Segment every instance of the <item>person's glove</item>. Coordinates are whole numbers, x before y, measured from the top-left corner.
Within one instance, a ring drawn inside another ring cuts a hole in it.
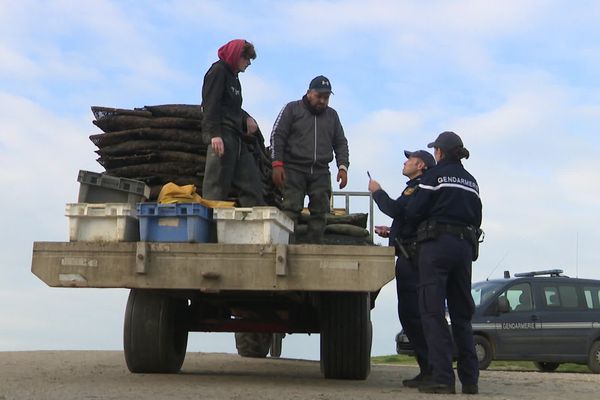
[[[347,176],[347,172],[345,169],[341,169],[338,171],[337,178],[337,182],[339,182],[339,188],[342,189],[347,185],[347,180],[348,180]]]
[[[274,166],[272,170],[272,180],[274,184],[279,190],[283,190],[285,183],[286,178],[284,168],[283,166]]]

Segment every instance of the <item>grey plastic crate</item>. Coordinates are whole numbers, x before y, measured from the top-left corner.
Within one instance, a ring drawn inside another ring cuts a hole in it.
[[[95,172],[80,170],[77,180],[80,184],[78,203],[126,203],[133,204],[141,202],[149,197],[150,193],[150,188],[143,182],[131,179],[115,177]]]

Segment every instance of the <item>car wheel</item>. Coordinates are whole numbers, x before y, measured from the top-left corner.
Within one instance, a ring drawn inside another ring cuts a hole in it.
[[[589,354],[588,359],[588,366],[590,370],[594,373],[600,373],[600,341],[596,341],[596,342],[592,344]]]
[[[479,335],[475,335],[474,338],[475,348],[479,364],[479,369],[484,370],[488,368],[492,360],[492,347],[488,339],[484,337]]]
[[[539,371],[542,372],[552,372],[556,370],[559,366],[560,365],[559,363],[551,362],[534,362],[534,364]]]

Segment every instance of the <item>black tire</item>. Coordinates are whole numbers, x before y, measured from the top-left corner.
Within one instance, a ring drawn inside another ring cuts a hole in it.
[[[369,293],[323,293],[320,298],[321,350],[321,369],[325,377],[329,379],[346,379],[363,380],[367,378],[370,372],[370,359],[372,336],[372,327],[370,319],[370,306]]]
[[[188,332],[184,325],[187,303],[185,299],[174,298],[164,294],[149,290],[131,289],[126,308],[124,326],[124,350],[127,367],[132,373],[175,373],[179,371],[184,361],[187,347]]]
[[[534,362],[535,367],[541,372],[552,372],[556,370],[559,367],[560,363],[550,362]]]
[[[235,332],[235,338],[236,346],[238,354],[243,357],[260,358],[265,358],[269,352],[272,340],[272,333],[248,332]]]
[[[272,335],[272,340],[270,350],[270,356],[273,358],[278,358],[281,356],[282,348],[282,341],[285,335],[286,334],[280,333],[275,333],[273,334]]]
[[[592,345],[589,352],[588,361],[588,367],[592,372],[597,374],[600,373],[600,341],[595,341]]]
[[[475,348],[477,355],[480,370],[484,370],[488,368],[493,358],[493,354],[492,347],[488,339],[480,335],[475,335],[474,338]]]

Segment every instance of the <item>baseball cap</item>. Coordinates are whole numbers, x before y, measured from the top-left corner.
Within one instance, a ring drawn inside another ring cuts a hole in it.
[[[436,147],[441,149],[444,151],[449,151],[454,149],[458,147],[463,147],[463,143],[460,137],[455,133],[451,131],[445,131],[440,133],[434,142],[428,144],[427,147],[429,148]]]
[[[407,158],[416,157],[422,160],[428,168],[430,168],[436,165],[436,162],[432,154],[427,151],[423,150],[419,150],[412,152],[404,149],[404,153]]]
[[[321,93],[333,93],[331,89],[331,84],[329,80],[329,79],[322,75],[320,75],[312,79],[309,85],[309,90],[314,90]]]

